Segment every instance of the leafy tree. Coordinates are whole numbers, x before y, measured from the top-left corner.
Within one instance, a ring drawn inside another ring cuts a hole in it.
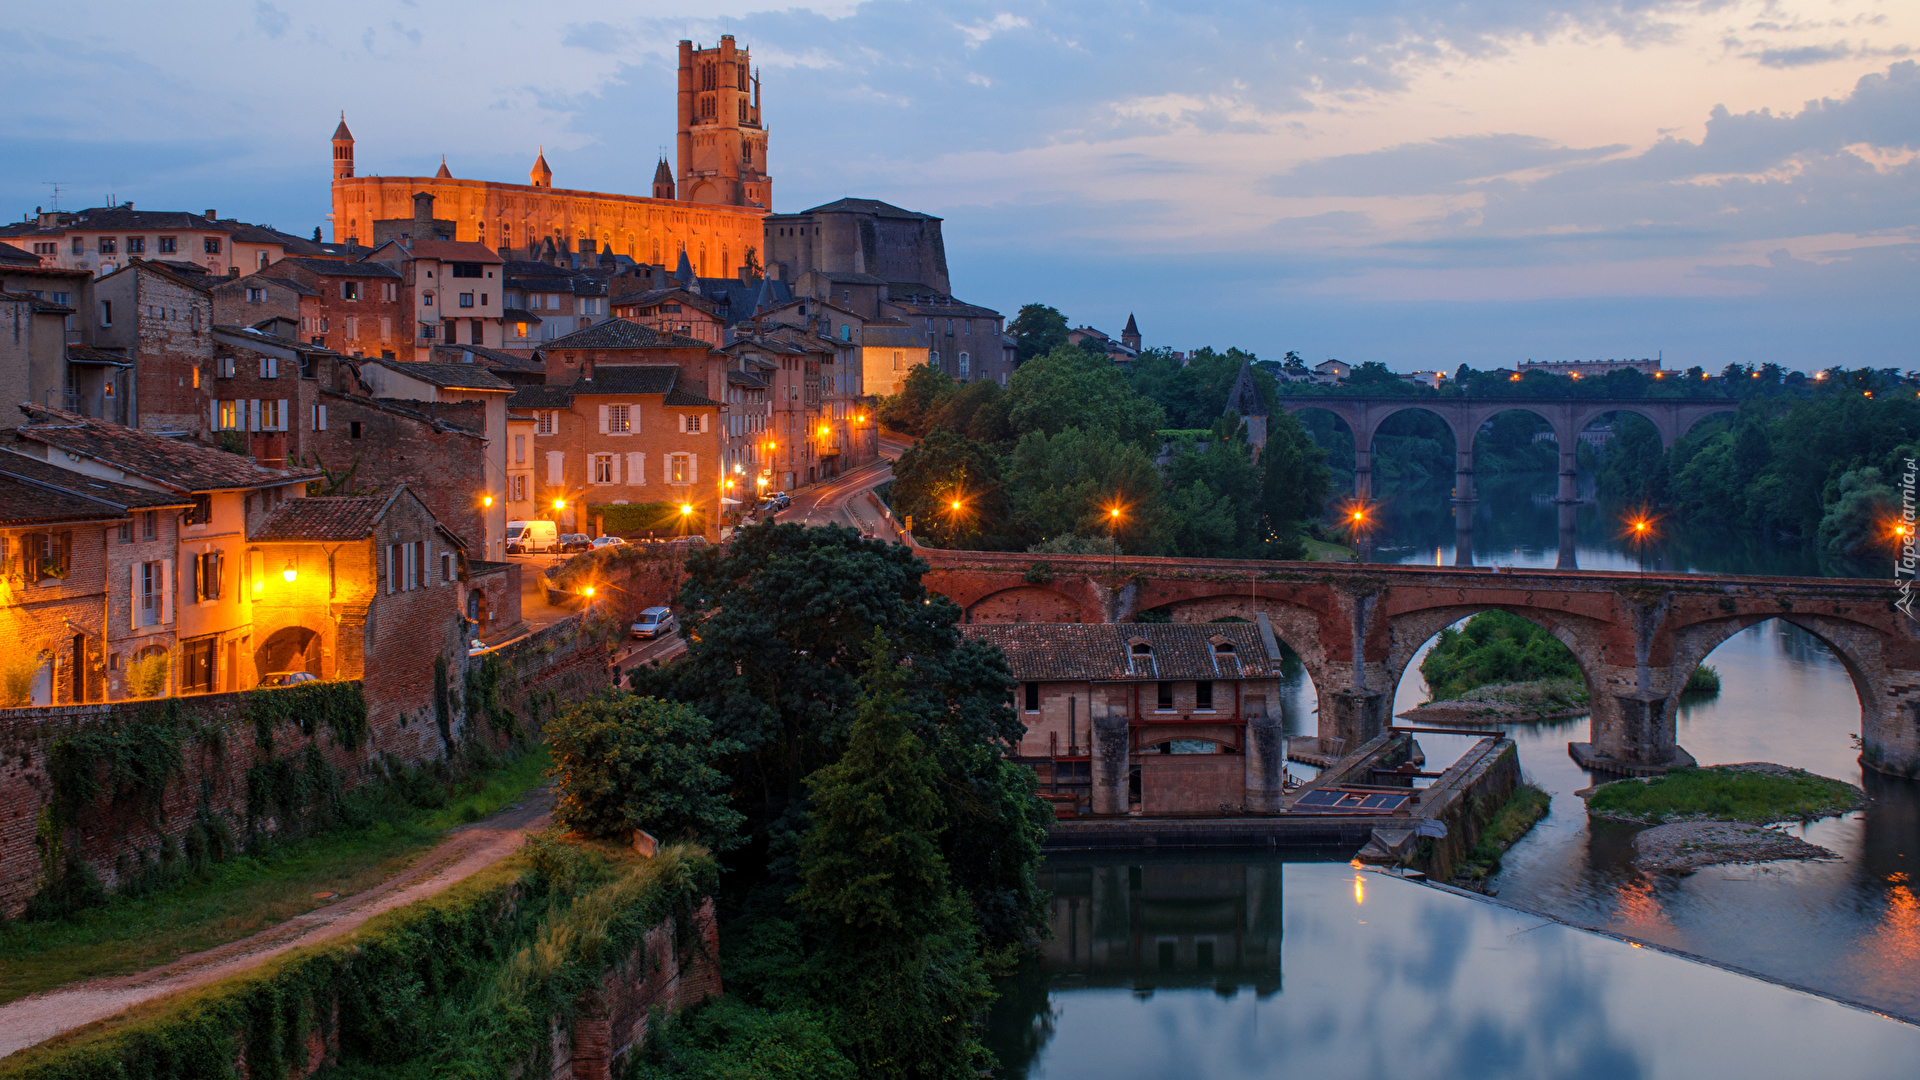
[[[744,818],[727,799],[728,780],[714,762],[740,748],[729,740],[714,738],[712,723],[687,706],[615,690],[587,699],[554,717],[544,729],[554,762],[551,774],[559,782],[554,818],[563,825],[594,837],[620,837],[637,828],[664,840],[693,839],[716,851],[733,846]]]
[[[1444,629],[1419,667],[1434,700],[1452,699],[1480,685],[1558,678],[1584,678],[1571,651],[1548,631],[1517,615],[1495,609],[1473,616],[1462,630]]]
[[[839,759],[848,738],[847,704],[859,695],[856,668],[876,628],[912,663],[915,679],[905,702],[917,735],[931,750],[945,804],[943,854],[989,941],[1015,943],[1035,933],[1045,912],[1032,879],[1046,822],[1044,805],[1031,797],[1031,772],[1005,759],[1025,730],[1006,703],[1011,676],[997,648],[958,636],[959,608],[921,585],[926,566],[900,545],[864,540],[853,529],[768,523],[739,531],[725,550],[707,549],[690,557],[680,597],[689,650],[671,665],[633,672],[634,689],[691,703],[742,748],[726,762],[735,795],[747,812],[750,844],[738,868],[782,897],[792,884],[794,845],[804,815],[803,777]]]
[[[934,422],[941,406],[957,390],[954,381],[939,368],[931,365],[916,365],[907,375],[900,392],[883,399],[877,411],[880,422],[891,429],[915,436],[924,434]]]
[[[1126,378],[1111,362],[1070,346],[1063,346],[1023,364],[1010,378],[1007,389],[1008,421],[1014,433],[1040,432],[1052,436],[1070,427],[1110,432],[1123,441],[1145,445],[1166,422],[1164,410],[1129,387]]]
[[[1002,481],[1000,459],[990,449],[967,436],[939,427],[903,453],[893,470],[892,504],[896,514],[914,516],[916,535],[937,547],[958,548],[996,547],[1012,523],[1011,507]]]
[[[800,847],[801,886],[792,899],[824,946],[813,955],[813,967],[834,989],[831,1008],[838,1042],[866,1076],[969,1077],[985,1062],[972,1022],[993,998],[964,902],[950,879],[936,838],[944,824],[944,806],[935,789],[942,779],[925,745],[914,733],[906,704],[905,675],[890,654],[885,634],[877,629],[870,642],[845,754],[807,779],[812,798],[811,825]]]
[[[1821,549],[1832,554],[1860,555],[1888,546],[1884,536],[1884,522],[1894,515],[1901,504],[1901,496],[1885,481],[1878,467],[1867,466],[1847,471],[1831,484],[1833,495],[1817,530],[1817,539]]]
[[[1015,340],[1017,364],[1021,365],[1036,356],[1045,354],[1068,344],[1068,324],[1063,314],[1051,306],[1035,303],[1022,305],[1012,322],[1008,324],[1007,331]]]
[[[1331,474],[1326,464],[1326,453],[1311,439],[1297,415],[1277,411],[1268,417],[1267,441],[1261,453],[1258,501],[1258,527],[1270,558],[1297,559],[1305,556],[1304,540],[1307,524],[1321,516],[1331,489]]]
[[[629,1074],[629,1080],[758,1080],[774,1076],[787,1080],[857,1080],[858,1072],[834,1044],[818,1014],[801,1008],[773,1013],[726,996],[668,1019],[650,1033]]]
[[[1010,440],[1012,435],[1007,416],[1010,403],[999,382],[984,379],[964,384],[929,409],[925,426],[928,431],[944,428],[984,443],[995,443]]]
[[[1148,349],[1130,365],[1127,375],[1134,390],[1164,407],[1168,425],[1179,430],[1210,428],[1222,415],[1242,362],[1255,361],[1253,379],[1270,408],[1278,398],[1275,381],[1252,354],[1232,347],[1224,352],[1203,348],[1194,351],[1184,363],[1166,349]]]
[[[1168,503],[1176,522],[1175,547],[1179,554],[1197,557],[1235,557],[1255,553],[1259,538],[1258,477],[1239,417],[1232,413],[1215,423],[1202,451],[1191,437],[1175,439],[1173,456],[1167,467]]]
[[[1150,456],[1137,444],[1123,440],[1107,430],[1070,427],[1052,436],[1036,430],[1021,437],[1007,461],[1006,476],[1014,513],[1025,533],[1037,542],[1066,534],[1093,536],[1109,534],[1117,527],[1108,510],[1121,507],[1117,528],[1122,548],[1133,554],[1163,554],[1171,548],[1173,523],[1164,501],[1162,479]]]

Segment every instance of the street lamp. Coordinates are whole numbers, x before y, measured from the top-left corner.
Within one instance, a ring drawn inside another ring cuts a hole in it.
[[[1111,559],[1110,574],[1115,580],[1115,586],[1117,589],[1117,563],[1119,550],[1118,531],[1121,525],[1124,507],[1116,504],[1107,508],[1107,516],[1110,529]]]
[[[1644,554],[1646,544],[1657,538],[1657,518],[1651,515],[1643,507],[1634,511],[1625,519],[1622,534],[1635,549],[1640,572],[1644,575],[1647,571]]]

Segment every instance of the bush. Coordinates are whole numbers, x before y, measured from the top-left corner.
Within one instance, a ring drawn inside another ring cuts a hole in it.
[[[15,707],[29,704],[34,679],[47,660],[44,653],[22,649],[12,649],[0,654],[0,707]]]
[[[1716,669],[1707,665],[1700,665],[1690,674],[1682,693],[1708,695],[1718,694],[1721,689],[1721,680]]]
[[[601,525],[606,535],[644,534],[651,530],[662,534],[677,533],[680,525],[680,512],[678,504],[662,503],[644,503],[640,504],[589,504],[586,519],[590,523],[595,516],[602,518]]]
[[[562,713],[549,723],[545,731],[555,764],[550,774],[559,780],[555,820],[588,836],[623,839],[637,828],[664,840],[695,838],[716,851],[732,846],[745,819],[727,800],[728,780],[714,762],[740,749],[734,741],[716,738],[709,720],[685,705],[611,689]]]
[[[1435,701],[1452,699],[1476,687],[1492,683],[1513,683],[1555,678],[1582,680],[1583,675],[1571,651],[1548,631],[1519,616],[1497,609],[1474,615],[1462,630],[1444,629],[1419,667]]]
[[[791,1080],[855,1080],[858,1072],[833,1044],[821,1019],[807,1011],[768,1012],[729,998],[713,1002],[674,1019],[650,1038],[627,1074],[629,1080],[756,1080],[769,1076]]]
[[[129,696],[135,698],[153,698],[165,693],[168,687],[169,667],[169,655],[163,651],[145,658],[132,661],[127,668],[126,687]]]

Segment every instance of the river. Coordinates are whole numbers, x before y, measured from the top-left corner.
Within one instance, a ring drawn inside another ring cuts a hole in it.
[[[1864,785],[1873,800],[1865,811],[1790,829],[1839,855],[1838,860],[1708,868],[1686,875],[1643,875],[1630,867],[1631,828],[1589,824],[1577,792],[1595,782],[1568,757],[1566,743],[1586,738],[1586,719],[1510,727],[1526,775],[1553,794],[1552,812],[1511,850],[1490,882],[1497,904],[1302,857],[1048,860],[1055,932],[1042,957],[1009,983],[992,1032],[1003,1075],[1058,1078],[1269,1075],[1570,1076],[1911,1076],[1920,1032],[1920,785],[1864,774],[1856,762],[1859,702],[1845,668],[1815,636],[1773,620],[1731,637],[1705,660],[1722,674],[1720,695],[1681,703],[1678,741],[1704,764],[1770,760]],[[1621,537],[1621,509],[1584,505],[1576,513],[1576,554],[1583,568],[1871,577],[1872,564],[1819,558],[1801,546],[1669,525],[1642,551]],[[1553,567],[1561,548],[1551,475],[1482,483],[1471,543],[1476,563]],[[1374,559],[1453,565],[1456,524],[1444,497],[1382,498]],[[1289,734],[1314,733],[1312,684],[1296,674],[1282,703]],[[1430,765],[1445,765],[1469,745],[1467,737],[1421,736]],[[1415,661],[1396,690],[1395,713],[1427,700]],[[1606,936],[1646,942],[1712,962],[1701,963]]]

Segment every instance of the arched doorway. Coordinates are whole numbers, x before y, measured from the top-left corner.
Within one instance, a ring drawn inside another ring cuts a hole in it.
[[[275,672],[305,671],[322,677],[321,636],[316,632],[301,626],[289,626],[274,632],[256,651],[256,673],[262,677]]]

